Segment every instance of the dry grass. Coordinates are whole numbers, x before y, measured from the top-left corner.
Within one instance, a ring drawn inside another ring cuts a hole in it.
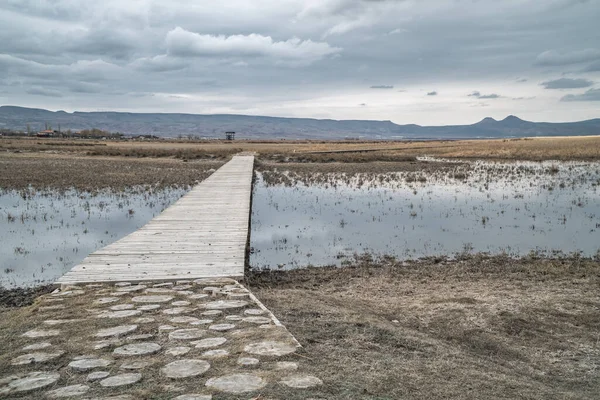
[[[0,154],[0,175],[0,189],[25,189],[30,185],[37,189],[65,189],[73,187],[82,190],[92,191],[104,188],[118,189],[138,185],[148,185],[160,187],[178,186],[182,187],[195,184],[208,176],[222,165],[224,161],[202,161],[184,162],[174,159],[139,159],[133,160],[120,157],[90,157],[59,154],[50,154],[30,153],[16,154]]]
[[[452,263],[441,259],[400,264],[392,260],[374,261],[365,258],[352,268],[333,268],[264,273],[250,277],[252,289],[304,345],[305,354],[327,383],[325,398],[333,399],[501,399],[594,399],[600,392],[600,301],[597,294],[600,281],[600,262],[590,260],[554,260],[532,259],[514,260],[503,257],[475,256]]]
[[[3,138],[0,142],[0,151],[43,152],[75,153],[83,155],[99,156],[148,157],[165,157],[185,159],[215,159],[224,160],[241,151],[257,152],[261,160],[279,162],[360,162],[383,161],[411,161],[417,156],[428,155],[452,158],[478,158],[518,160],[596,160],[600,159],[600,137],[561,137],[553,138],[478,140],[412,142],[352,141],[242,141],[229,142],[219,141],[199,141],[195,142],[183,141],[105,141],[61,139],[25,139]]]

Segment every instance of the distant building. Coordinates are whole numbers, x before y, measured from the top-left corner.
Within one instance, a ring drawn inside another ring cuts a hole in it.
[[[52,130],[44,130],[39,132],[35,135],[38,137],[52,137],[59,132]]]
[[[230,141],[234,140],[235,136],[235,132],[231,131],[227,132],[225,132],[225,139],[229,141]]]

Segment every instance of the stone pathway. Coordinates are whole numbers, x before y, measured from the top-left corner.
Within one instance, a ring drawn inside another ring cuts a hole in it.
[[[157,398],[172,399],[216,399],[293,398],[317,397],[323,381],[310,374],[310,362],[296,355],[300,345],[281,323],[242,285],[233,279],[221,278],[189,281],[100,284],[69,287],[44,296],[31,308],[31,320],[15,327],[15,343],[11,343],[12,354],[6,355],[11,372],[0,377],[0,398],[137,399]],[[57,302],[64,307],[54,307]]]

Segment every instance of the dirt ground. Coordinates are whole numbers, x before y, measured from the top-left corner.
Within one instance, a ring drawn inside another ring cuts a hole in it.
[[[362,259],[349,268],[315,268],[285,272],[279,271],[258,273],[249,277],[250,288],[280,319],[304,346],[304,353],[326,383],[327,399],[596,399],[600,390],[600,301],[598,294],[600,279],[600,261],[578,259],[555,260],[528,258],[519,260],[479,255],[453,261],[434,259],[402,263],[391,260]]]

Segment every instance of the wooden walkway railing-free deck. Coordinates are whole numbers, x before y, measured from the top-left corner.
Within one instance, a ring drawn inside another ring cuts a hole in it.
[[[234,156],[231,160],[198,185],[165,211],[135,232],[91,254],[56,282],[60,284],[95,282],[181,279],[211,277],[243,277],[249,225],[254,156]]]

